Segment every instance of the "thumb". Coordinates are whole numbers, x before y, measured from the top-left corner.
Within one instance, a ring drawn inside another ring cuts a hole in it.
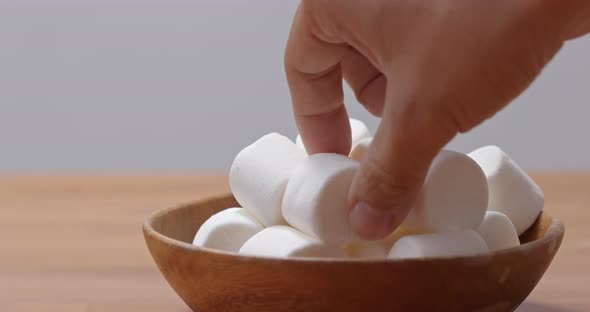
[[[367,153],[363,159],[349,191],[349,221],[354,231],[365,239],[379,239],[385,237],[401,224],[412,207],[424,181],[425,176],[434,157],[454,136],[457,132],[451,118],[445,118],[449,115],[431,107],[441,107],[439,102],[437,105],[406,98],[394,98],[388,90],[387,97],[381,123]]]

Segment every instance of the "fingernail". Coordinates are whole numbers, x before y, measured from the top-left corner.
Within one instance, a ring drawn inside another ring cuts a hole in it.
[[[379,210],[372,207],[364,202],[358,202],[351,211],[349,217],[349,221],[354,231],[364,239],[379,239],[385,237],[392,232],[396,217],[392,211]]]

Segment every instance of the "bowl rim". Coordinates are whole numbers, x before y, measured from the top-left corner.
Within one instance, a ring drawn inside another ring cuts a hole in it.
[[[560,219],[549,214],[544,209],[538,216],[543,216],[551,219],[551,223],[546,233],[539,239],[509,248],[494,251],[483,254],[466,255],[462,256],[417,258],[399,259],[379,258],[375,259],[367,258],[324,258],[302,257],[283,258],[251,255],[241,255],[237,253],[210,248],[197,246],[167,236],[155,230],[152,224],[154,220],[176,210],[200,205],[213,200],[222,200],[232,197],[231,193],[221,195],[206,197],[198,200],[158,210],[149,215],[147,219],[143,222],[142,228],[145,238],[150,237],[176,248],[181,249],[208,254],[244,260],[257,261],[305,263],[368,263],[372,264],[379,263],[429,263],[434,260],[439,261],[450,261],[463,260],[475,262],[485,262],[495,256],[499,256],[516,252],[525,252],[538,246],[558,240],[565,234],[565,227]]]

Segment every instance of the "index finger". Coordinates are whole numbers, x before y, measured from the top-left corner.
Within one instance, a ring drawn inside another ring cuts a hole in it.
[[[287,44],[285,55],[285,69],[292,99],[293,110],[297,125],[306,148],[308,154],[323,153],[331,153],[348,154],[351,143],[349,122],[343,99],[341,60],[349,50],[348,45],[342,42],[326,39],[322,34],[320,27],[303,3],[297,10]]]

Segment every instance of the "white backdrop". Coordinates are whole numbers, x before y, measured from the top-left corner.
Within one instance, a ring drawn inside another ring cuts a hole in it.
[[[273,130],[294,137],[296,132],[290,111],[290,101],[282,67],[283,48],[297,1],[164,1],[36,1],[0,0],[0,173],[21,173],[171,172],[225,171],[237,152],[258,137]],[[451,143],[453,150],[468,151],[481,145],[496,144],[502,147],[525,167],[535,169],[590,169],[590,123],[586,122],[590,111],[590,37],[567,45],[533,87],[495,118]],[[365,120],[374,130],[379,121],[365,113],[348,92],[347,105],[352,116]]]

